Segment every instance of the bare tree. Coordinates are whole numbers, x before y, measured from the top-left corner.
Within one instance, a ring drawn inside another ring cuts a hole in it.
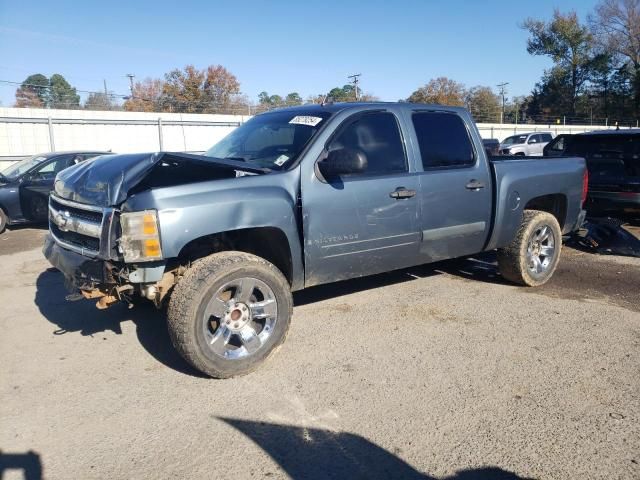
[[[446,77],[440,77],[430,80],[427,84],[413,92],[408,99],[409,102],[418,103],[429,103],[446,105],[461,106],[465,106],[465,97],[466,93],[464,85]]]
[[[602,0],[595,8],[595,13],[589,17],[589,22],[595,37],[600,45],[615,56],[619,61],[631,70],[634,94],[634,108],[636,116],[640,115],[640,0]]]

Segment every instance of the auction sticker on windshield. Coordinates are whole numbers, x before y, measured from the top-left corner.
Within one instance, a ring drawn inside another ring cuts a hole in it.
[[[315,126],[322,121],[322,117],[310,116],[296,116],[290,120],[289,123],[292,124],[298,124],[302,125]]]

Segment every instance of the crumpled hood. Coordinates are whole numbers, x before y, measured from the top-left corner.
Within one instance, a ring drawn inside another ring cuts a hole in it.
[[[144,154],[104,155],[91,160],[83,162],[64,170],[57,175],[54,187],[55,194],[60,197],[82,203],[105,207],[118,204],[125,200],[128,189],[138,183],[144,176],[159,160],[159,154],[144,153]]]
[[[87,204],[103,207],[115,206],[124,202],[130,191],[144,180],[152,171],[156,165],[166,166],[166,171],[171,172],[170,179],[163,178],[163,186],[174,185],[196,181],[193,175],[186,175],[187,172],[197,170],[202,181],[214,178],[227,178],[235,176],[235,171],[239,170],[251,173],[265,173],[269,170],[252,166],[243,162],[220,159],[184,153],[161,152],[155,153],[103,155],[64,170],[57,175],[54,187],[55,194],[62,198]],[[183,171],[185,175],[175,174]],[[207,173],[210,178],[204,178]]]

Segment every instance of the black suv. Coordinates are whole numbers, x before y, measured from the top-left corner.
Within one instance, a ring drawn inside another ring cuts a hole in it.
[[[627,213],[640,214],[640,129],[629,129],[627,130],[604,130],[572,135],[559,135],[544,148],[544,157],[565,156],[580,156],[586,159],[589,176],[589,189],[587,209],[596,212],[622,214]]]

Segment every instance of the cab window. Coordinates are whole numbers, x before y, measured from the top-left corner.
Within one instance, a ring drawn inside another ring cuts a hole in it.
[[[367,167],[365,171],[356,175],[383,175],[408,171],[406,156],[396,116],[388,112],[375,112],[364,114],[351,121],[347,120],[346,126],[341,129],[337,135],[331,142],[328,148],[329,151],[345,148],[360,150],[367,157]]]
[[[412,119],[418,141],[422,162],[424,170],[438,168],[460,168],[475,165],[475,153],[466,127],[462,119],[456,113],[442,112],[419,112],[412,115]]]

